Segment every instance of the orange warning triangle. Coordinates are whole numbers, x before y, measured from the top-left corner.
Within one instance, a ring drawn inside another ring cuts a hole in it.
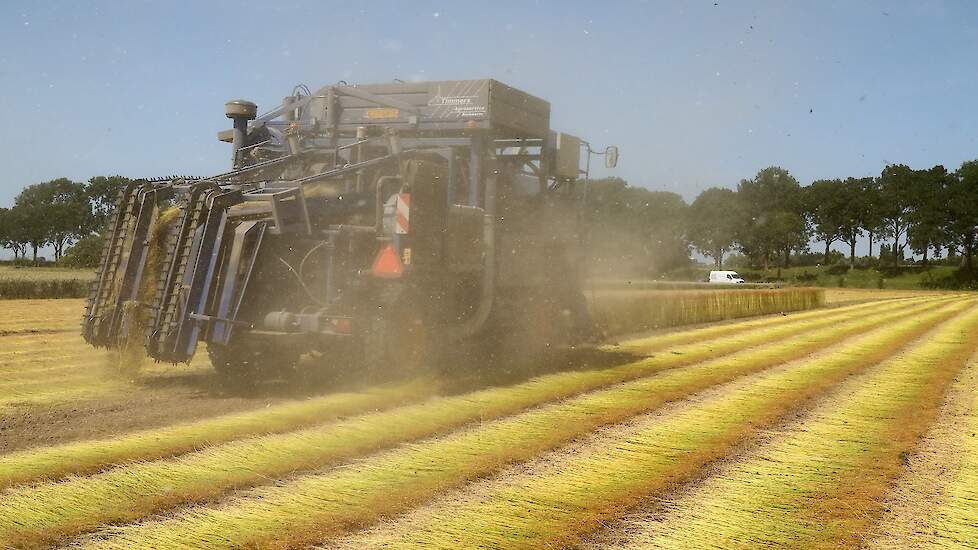
[[[403,267],[396,250],[392,244],[388,244],[379,252],[374,261],[372,267],[372,272],[374,276],[384,278],[399,278],[403,273]]]

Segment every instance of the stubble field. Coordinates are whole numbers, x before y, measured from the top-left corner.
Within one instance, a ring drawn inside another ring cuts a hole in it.
[[[271,384],[245,394],[222,390],[205,358],[178,367],[147,364],[137,373],[121,374],[109,352],[90,350],[77,335],[81,300],[0,301],[0,547],[143,548],[748,548],[765,547],[978,548],[978,304],[973,294],[848,293],[828,298],[833,307],[750,318],[635,335],[568,356],[529,375],[452,381],[410,378],[378,385],[341,377],[311,377],[292,384]],[[316,358],[305,358],[304,367],[314,371]]]

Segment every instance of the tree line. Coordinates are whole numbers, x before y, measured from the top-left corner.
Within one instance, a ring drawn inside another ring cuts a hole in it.
[[[687,264],[691,248],[713,261],[715,268],[722,268],[728,255],[735,251],[746,256],[751,265],[766,269],[771,265],[788,266],[793,254],[806,254],[813,241],[821,243],[823,262],[830,263],[832,244],[845,243],[850,267],[856,264],[857,241],[867,237],[871,257],[877,244],[889,267],[897,268],[908,251],[922,257],[923,263],[942,256],[961,256],[963,269],[972,273],[978,237],[978,161],[968,161],[952,173],[940,165],[918,171],[902,164],[888,165],[879,176],[816,180],[805,187],[784,168],[774,166],[762,169],[753,178],[741,180],[735,189],[715,187],[704,190],[688,205],[679,194],[631,187],[619,177],[592,181],[588,207],[591,221],[592,256],[598,267],[625,267],[650,273],[661,272]]]
[[[27,186],[16,197],[12,207],[0,209],[0,246],[13,252],[15,259],[27,259],[30,252],[31,261],[38,262],[38,250],[49,245],[53,248],[54,260],[61,260],[68,246],[84,240],[93,242],[91,248],[98,248],[98,232],[102,230],[114,205],[118,189],[130,180],[121,176],[97,176],[85,182],[75,182],[66,177]]]
[[[654,274],[689,265],[691,252],[695,249],[721,269],[731,252],[742,254],[754,266],[766,268],[773,264],[787,266],[793,255],[806,254],[813,240],[822,244],[822,261],[829,263],[833,243],[844,243],[848,249],[849,265],[855,265],[857,242],[864,237],[869,241],[869,256],[873,257],[875,245],[891,267],[898,267],[907,250],[922,257],[924,263],[942,256],[961,256],[963,269],[972,273],[978,240],[978,161],[968,161],[952,173],[940,165],[918,171],[902,164],[889,165],[876,177],[815,180],[805,187],[787,170],[774,166],[762,169],[753,178],[741,180],[735,189],[716,187],[704,190],[690,204],[676,193],[633,187],[619,177],[591,181],[587,199],[592,261],[603,273]],[[61,178],[28,186],[20,192],[11,208],[0,208],[0,246],[12,250],[16,258],[38,260],[38,249],[51,245],[55,260],[61,260],[69,244],[82,242],[87,264],[97,259],[101,232],[113,207],[118,189],[130,180],[121,176],[96,176],[83,183]]]

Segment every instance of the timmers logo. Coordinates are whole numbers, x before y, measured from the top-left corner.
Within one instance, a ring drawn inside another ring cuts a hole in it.
[[[441,86],[438,86],[436,94],[432,96],[428,103],[429,106],[461,106],[472,105],[474,101],[479,95],[469,95],[472,93],[468,90],[458,90],[457,88],[447,95],[444,94]]]
[[[429,101],[429,105],[447,105],[451,106],[466,105],[471,105],[475,96],[453,96],[447,97],[438,95],[434,97]]]
[[[486,114],[486,106],[479,101],[482,88],[480,81],[472,81],[463,85],[454,87],[446,94],[440,85],[436,92],[428,101],[428,106],[433,107],[435,116],[446,118],[480,117]]]

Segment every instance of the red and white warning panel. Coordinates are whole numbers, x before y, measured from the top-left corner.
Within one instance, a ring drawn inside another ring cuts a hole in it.
[[[399,193],[396,200],[395,223],[395,234],[408,234],[410,226],[410,207],[411,195],[408,193]]]

